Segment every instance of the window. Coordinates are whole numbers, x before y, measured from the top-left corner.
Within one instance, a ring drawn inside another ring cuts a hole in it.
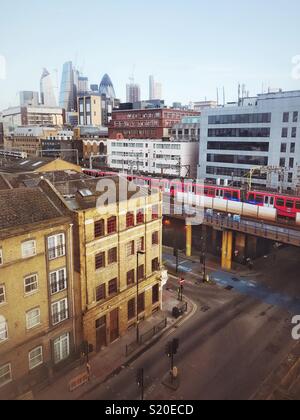
[[[145,311],[145,293],[143,293],[138,296],[138,314],[139,314]]]
[[[70,353],[70,346],[69,341],[70,343],[70,338],[69,333],[67,333],[54,340],[53,346],[54,348],[54,360],[55,364],[56,364],[68,358]]]
[[[48,250],[49,260],[52,260],[61,257],[65,255],[65,234],[59,234],[48,238]]]
[[[154,286],[153,285],[152,292],[152,303],[153,305],[159,302],[159,286],[158,284]]]
[[[144,237],[142,237],[138,239],[137,242],[137,252],[140,251],[144,251]]]
[[[135,247],[134,245],[134,241],[129,242],[126,246],[126,256],[128,257],[134,255]]]
[[[288,128],[282,128],[282,138],[287,138],[288,136]]]
[[[32,370],[37,367],[43,364],[43,350],[41,346],[39,347],[38,347],[29,352],[29,369]]]
[[[3,265],[3,251],[1,247],[0,250],[0,265]]]
[[[159,209],[158,205],[156,205],[152,207],[152,220],[157,220],[159,217]]]
[[[3,285],[0,285],[0,305],[4,304],[5,302],[6,304],[6,296],[5,289],[5,285],[1,284]]]
[[[286,205],[287,208],[292,209],[294,206],[294,201],[290,200],[287,200]]]
[[[279,166],[285,168],[286,159],[284,158],[280,158],[280,161]]]
[[[144,222],[144,213],[143,209],[139,209],[141,210],[138,210],[137,215],[137,224],[143,224]]]
[[[293,169],[294,167],[294,158],[290,158],[289,161],[289,168]]]
[[[54,325],[56,325],[68,319],[68,301],[67,299],[63,299],[51,305],[52,323]]]
[[[50,273],[50,285],[51,293],[52,295],[67,289],[67,275],[66,268],[64,268],[57,271]]]
[[[159,232],[154,232],[152,235],[152,245],[158,245],[159,243]]]
[[[298,137],[297,136],[297,127],[293,127],[292,129],[292,133],[291,137],[294,138]]]
[[[117,262],[117,248],[114,248],[108,251],[108,264],[112,264]]]
[[[135,282],[135,274],[134,270],[132,270],[128,272],[127,275],[127,285],[129,286],[134,284]]]
[[[28,330],[29,330],[36,327],[36,326],[40,325],[41,322],[40,317],[40,308],[36,308],[32,310],[31,310],[26,313],[26,325]]]
[[[94,227],[94,234],[95,238],[99,238],[104,236],[105,234],[105,227],[104,220],[100,220],[100,221],[95,222]]]
[[[295,153],[296,144],[295,143],[291,143],[290,148],[290,153]]]
[[[12,381],[11,366],[11,364],[7,364],[5,365],[0,367],[0,387],[1,387],[7,384]]]
[[[283,115],[283,121],[284,123],[288,123],[289,121],[289,112],[285,112]]]
[[[100,269],[105,267],[105,252],[104,252],[97,254],[95,257],[95,266],[96,270]]]
[[[138,278],[139,282],[140,280],[144,280],[145,276],[144,269],[144,265],[142,265],[138,267]]]
[[[1,318],[2,320],[0,322],[0,344],[8,339],[8,327],[7,323],[5,319]]]
[[[29,277],[24,278],[24,292],[26,295],[29,294],[35,293],[38,289],[38,277],[35,273],[35,275],[27,276]]]
[[[96,288],[96,301],[99,302],[106,299],[106,288],[105,284],[102,284]]]
[[[286,143],[282,143],[281,146],[281,153],[286,153],[287,151],[287,144]]]
[[[152,260],[152,272],[154,272],[159,270],[159,260],[160,259],[156,258]]]
[[[110,281],[108,287],[109,285],[109,294],[110,296],[117,293],[118,291],[118,281],[116,277],[115,279],[114,279]]]
[[[128,321],[132,320],[136,315],[136,302],[135,298],[134,298],[129,301],[128,302]]]
[[[112,234],[117,232],[117,220],[115,216],[114,216],[110,218],[109,217],[107,224],[108,234]]]
[[[22,258],[29,258],[36,255],[36,242],[35,240],[31,240],[23,243],[22,244]]]
[[[283,199],[277,199],[276,202],[276,206],[281,207],[283,207],[285,204]]]
[[[293,173],[288,173],[288,182],[291,183],[293,182]]]
[[[127,213],[126,218],[126,227],[129,228],[133,227],[134,225],[134,214],[132,213]]]
[[[293,112],[293,121],[294,123],[298,122],[298,114],[299,116],[298,111],[295,112]]]

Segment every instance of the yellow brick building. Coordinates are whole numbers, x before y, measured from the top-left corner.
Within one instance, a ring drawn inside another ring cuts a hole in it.
[[[51,199],[39,188],[25,188],[4,191],[0,191],[0,399],[10,398],[25,393],[42,381],[46,380],[72,358],[80,339],[77,334],[74,314],[75,310],[72,250],[73,229],[72,220],[55,201]]]
[[[74,223],[74,248],[75,282],[81,283],[81,301],[83,336],[86,341],[93,346],[95,352],[100,352],[101,348],[107,346],[122,336],[137,323],[137,307],[139,314],[139,322],[150,316],[161,307],[162,296],[161,285],[162,238],[162,209],[161,194],[157,191],[151,194],[148,188],[141,188],[138,194],[128,191],[128,182],[117,178],[111,179],[67,182],[55,184],[55,188],[64,199],[66,205],[73,211]],[[103,206],[105,192],[103,186],[98,183],[107,182],[107,187],[110,192],[117,190],[116,202]],[[120,184],[124,187],[124,181],[126,186],[126,193],[123,198],[119,190]],[[137,276],[138,278],[139,297],[137,302]]]

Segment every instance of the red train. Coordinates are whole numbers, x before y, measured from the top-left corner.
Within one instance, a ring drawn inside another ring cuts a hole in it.
[[[214,198],[238,202],[242,202],[262,207],[272,208],[277,210],[277,216],[296,220],[298,212],[300,214],[300,197],[284,195],[279,193],[275,193],[258,191],[251,191],[245,194],[241,189],[231,187],[208,185],[203,185],[195,183],[183,182],[177,180],[153,178],[144,176],[132,175],[126,175],[129,181],[137,180],[154,188],[159,188],[165,193],[175,196],[179,193],[193,194],[210,198]],[[109,172],[98,170],[83,169],[84,173],[90,176],[96,177],[115,176],[119,173],[113,172]]]

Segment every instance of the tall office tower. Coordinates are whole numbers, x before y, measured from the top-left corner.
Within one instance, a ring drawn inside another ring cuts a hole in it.
[[[90,87],[90,91],[94,93],[99,91],[99,86],[96,84],[91,84]]]
[[[88,81],[88,77],[80,76],[79,75],[78,82],[78,94],[80,95],[87,94],[89,91]]]
[[[131,84],[127,84],[126,88],[127,94],[126,93],[127,98],[127,102],[132,103],[139,102],[141,99],[141,90],[139,85],[134,83],[129,83]]]
[[[63,67],[62,79],[61,82],[60,97],[59,104],[61,108],[65,109],[66,113],[67,112],[77,111],[77,95],[79,79],[79,71],[75,70],[71,61],[65,63]]]
[[[157,82],[155,82],[154,77],[152,74],[149,78],[149,99],[152,100],[161,100],[162,98],[162,84]]]
[[[40,83],[40,92],[41,104],[50,107],[57,107],[57,102],[52,82],[51,76],[47,69],[44,68],[41,78]]]
[[[105,74],[103,77],[99,87],[99,91],[100,95],[106,95],[106,97],[112,99],[116,99],[116,96],[113,84],[108,74]]]
[[[20,106],[38,106],[39,104],[39,96],[38,92],[30,91],[21,91],[20,94]]]

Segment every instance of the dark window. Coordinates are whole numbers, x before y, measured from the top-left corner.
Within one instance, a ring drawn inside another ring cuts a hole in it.
[[[112,264],[117,262],[117,248],[114,248],[108,251],[108,264]]]
[[[286,207],[292,209],[294,206],[294,202],[291,200],[287,200],[286,205]]]
[[[292,129],[292,133],[291,137],[294,138],[298,137],[297,136],[297,127],[293,127]]]
[[[207,154],[207,162],[221,163],[238,164],[242,165],[243,164],[247,165],[262,166],[268,165],[268,157],[258,156],[245,156],[240,154],[238,155],[234,155],[212,154]]]
[[[249,194],[248,200],[252,202],[256,201],[255,200],[255,197],[253,193]]]
[[[109,282],[109,294],[110,296],[117,293],[118,291],[118,282],[117,278],[114,279]]]
[[[128,302],[128,321],[133,320],[131,319],[135,318],[136,314],[136,303],[135,298],[134,298],[129,301]]]
[[[209,116],[208,118],[208,122],[210,125],[227,124],[243,124],[256,123],[254,124],[261,123],[270,123],[271,121],[271,113],[255,113],[251,114],[241,114],[225,115],[221,115]]]
[[[287,138],[288,136],[288,128],[286,127],[284,128],[282,128],[282,138]]]
[[[145,311],[145,293],[143,293],[138,296],[138,314],[139,314]]]
[[[104,220],[100,220],[100,221],[95,222],[94,227],[94,232],[95,238],[99,238],[104,236],[105,234],[105,230],[104,225],[105,227]]]
[[[276,206],[280,207],[284,207],[284,200],[282,199],[277,199],[276,202]]]
[[[153,305],[159,302],[159,286],[158,284],[154,286],[153,285],[152,292],[152,303]]]
[[[255,201],[259,204],[263,204],[264,201],[263,196],[259,195],[256,195],[256,197]]]
[[[208,129],[208,137],[212,138],[213,137],[263,137],[267,138],[270,137],[270,128],[223,128],[221,129]]]
[[[159,270],[159,260],[160,259],[156,258],[152,260],[152,272],[154,272]]]
[[[283,121],[284,123],[288,123],[289,121],[289,112],[285,112],[283,115]]]
[[[152,245],[158,245],[159,243],[159,232],[154,232],[152,235]]]
[[[159,209],[158,205],[156,205],[152,207],[152,220],[157,220],[159,217]]]
[[[133,227],[134,225],[134,214],[132,213],[127,213],[126,218],[126,227],[129,228]]]
[[[296,145],[295,143],[291,143],[290,149],[290,153],[295,153],[295,149]]]
[[[96,289],[96,301],[98,302],[105,299],[106,297],[106,288],[105,284],[103,284],[99,286]]]
[[[291,183],[293,182],[293,173],[289,173],[288,176],[288,182]]]
[[[210,150],[220,150],[241,151],[251,151],[256,152],[254,151],[263,152],[268,152],[269,150],[269,143],[267,142],[246,142],[216,141],[209,141],[207,144],[207,149]]]
[[[137,213],[137,224],[143,224],[144,222],[144,212],[143,210],[139,210]]]
[[[300,201],[296,201],[295,208],[298,210],[300,210]]]
[[[144,265],[142,265],[138,267],[138,279],[139,281],[144,279],[145,275],[144,274]]]
[[[286,159],[284,158],[280,158],[280,161],[279,166],[284,168],[286,163]]]
[[[134,270],[132,270],[128,272],[127,275],[127,285],[129,286],[134,284],[135,282],[135,274]]]
[[[281,146],[281,153],[286,153],[287,151],[287,143],[282,143]]]
[[[294,167],[294,158],[290,158],[289,161],[289,168],[293,169]]]
[[[95,264],[96,270],[102,268],[106,267],[105,266],[105,253],[103,252],[98,254],[97,254],[95,258]]]
[[[112,217],[108,219],[108,224],[107,228],[108,230],[108,234],[111,234],[116,233],[117,229],[117,221],[116,217]]]
[[[294,123],[298,122],[298,114],[299,116],[298,111],[295,112],[293,112],[293,121]]]

